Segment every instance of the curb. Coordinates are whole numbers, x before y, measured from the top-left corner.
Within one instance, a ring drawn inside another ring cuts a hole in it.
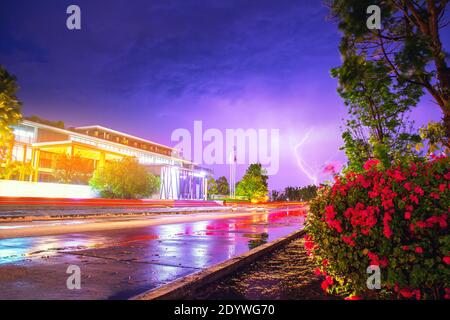
[[[203,270],[176,280],[160,287],[143,293],[130,298],[130,300],[177,300],[186,299],[199,288],[216,281],[244,267],[253,262],[262,256],[267,254],[277,249],[287,243],[304,235],[306,230],[302,230],[294,232],[284,237],[263,245],[257,247],[243,254]]]

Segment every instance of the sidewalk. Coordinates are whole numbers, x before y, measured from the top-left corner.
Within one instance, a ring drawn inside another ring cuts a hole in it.
[[[243,300],[251,300],[255,299],[270,300],[335,300],[341,298],[324,293],[321,287],[322,280],[314,274],[314,265],[303,246],[304,241],[302,237],[291,242],[275,252],[260,259],[233,275],[211,284],[204,288],[200,288],[193,296],[188,298],[199,300],[213,300],[220,299]]]

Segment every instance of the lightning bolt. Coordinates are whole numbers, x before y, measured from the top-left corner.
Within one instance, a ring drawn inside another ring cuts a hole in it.
[[[312,131],[312,129],[310,129],[303,137],[301,141],[294,146],[294,152],[297,162],[298,165],[301,171],[312,181],[314,185],[316,185],[318,180],[316,174],[313,172],[317,171],[315,170],[308,165],[306,163],[302,158],[299,152],[298,151],[301,146],[306,142],[310,135]]]

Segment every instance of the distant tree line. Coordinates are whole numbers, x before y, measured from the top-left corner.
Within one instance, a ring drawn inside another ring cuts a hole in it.
[[[276,190],[272,190],[271,195],[271,201],[307,201],[311,200],[316,197],[317,191],[317,186],[313,185],[302,187],[290,187],[292,186],[287,187],[281,192]]]

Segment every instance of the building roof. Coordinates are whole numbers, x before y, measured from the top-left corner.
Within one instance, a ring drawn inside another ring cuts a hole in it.
[[[136,150],[142,152],[154,154],[159,156],[171,158],[175,158],[179,161],[186,163],[194,164],[193,162],[178,156],[160,154],[160,153],[150,151],[137,148],[134,147],[116,143],[117,142],[102,139],[87,135],[81,132],[73,130],[63,129],[45,124],[28,120],[22,120],[22,125],[28,125],[40,128],[45,128],[57,132],[68,135],[73,135],[81,137],[86,137],[98,141],[106,142],[111,144]],[[159,144],[140,138],[131,136],[132,135],[123,134],[123,135],[128,137],[132,139],[138,139],[147,143],[158,145],[171,150],[177,150],[172,148]],[[75,128],[81,130],[91,128],[102,128],[104,127],[98,126],[92,126],[88,127],[83,127]],[[110,131],[112,133],[119,134],[123,133],[106,128],[103,128]]]
[[[118,135],[120,135],[131,139],[138,140],[142,142],[153,144],[159,146],[176,151],[177,149],[161,144],[142,138],[128,134],[115,130],[98,125],[93,125],[89,126],[75,127],[74,130],[86,130],[95,129],[104,131]]]

